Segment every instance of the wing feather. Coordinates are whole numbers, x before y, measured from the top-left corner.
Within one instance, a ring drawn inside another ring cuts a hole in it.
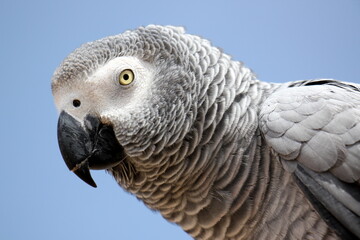
[[[349,236],[354,235],[360,238],[360,95],[359,86],[333,80],[315,80],[294,83],[287,86],[270,95],[261,107],[260,114],[260,129],[266,141],[279,156],[284,167],[288,171],[293,172],[300,186],[318,211],[323,216],[325,221],[336,230],[339,236]]]

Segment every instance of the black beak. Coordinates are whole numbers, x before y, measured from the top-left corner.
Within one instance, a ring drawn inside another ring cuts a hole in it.
[[[115,166],[121,162],[125,157],[123,149],[117,140],[114,132],[111,126],[102,124],[100,120],[96,117],[89,115],[85,117],[83,125],[69,114],[64,111],[62,111],[59,117],[58,124],[58,142],[62,156],[68,168],[76,174],[81,180],[96,188],[96,184],[92,178],[90,173],[90,169],[107,169]]]

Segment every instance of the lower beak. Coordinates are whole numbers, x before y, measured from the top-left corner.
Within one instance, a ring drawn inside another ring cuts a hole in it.
[[[96,188],[96,184],[92,178],[90,173],[90,169],[107,169],[115,166],[121,162],[125,157],[123,149],[117,140],[114,132],[111,126],[102,124],[99,118],[89,115],[86,116],[83,124],[64,111],[62,111],[59,117],[58,124],[58,142],[62,156],[68,168],[76,174],[81,180]]]

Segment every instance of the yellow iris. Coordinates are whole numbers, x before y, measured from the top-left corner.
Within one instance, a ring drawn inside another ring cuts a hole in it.
[[[127,70],[124,70],[120,73],[119,78],[119,83],[122,85],[128,85],[132,83],[134,79],[135,76],[134,75],[133,71],[129,69],[125,69]]]

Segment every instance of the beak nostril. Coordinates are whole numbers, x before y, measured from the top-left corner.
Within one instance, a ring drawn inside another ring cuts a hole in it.
[[[77,99],[74,99],[73,102],[73,106],[77,108],[78,107],[80,107],[81,103],[81,101]]]

